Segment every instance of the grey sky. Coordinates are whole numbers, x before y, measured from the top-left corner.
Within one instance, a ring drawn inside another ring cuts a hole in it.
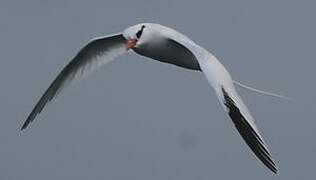
[[[0,104],[1,123],[0,128],[0,171],[0,180],[23,179],[115,179],[156,180],[167,179],[178,180],[201,179],[313,179],[315,175],[316,148],[315,137],[315,93],[316,1],[273,0],[259,1],[233,0],[197,1],[185,0],[155,1],[142,0],[126,1],[115,0],[99,1],[70,0],[66,1],[49,1],[31,0],[27,1],[1,0],[0,5],[0,47],[1,51],[0,78],[1,85]],[[18,130],[40,96],[63,67],[78,50],[91,38],[120,31],[129,26],[142,22],[151,22],[163,24],[182,32],[202,46],[214,53],[230,72],[234,79],[258,88],[280,93],[295,98],[294,103],[255,94],[242,89],[238,89],[245,102],[248,106],[279,167],[280,175],[275,176],[258,160],[242,140],[230,120],[223,112],[212,89],[202,74],[170,65],[150,60],[131,53],[120,57],[89,76],[73,83],[46,107],[26,131],[20,133]]]

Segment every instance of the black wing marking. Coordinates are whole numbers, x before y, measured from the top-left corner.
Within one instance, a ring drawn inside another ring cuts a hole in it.
[[[115,56],[124,53],[125,38],[120,34],[112,36],[104,37],[93,40],[80,50],[76,56],[70,62],[60,73],[56,78],[51,84],[42,96],[32,111],[29,115],[22,127],[21,130],[25,129],[35,118],[37,114],[39,114],[47,103],[47,102],[51,101],[67,82],[73,78],[78,73],[82,73],[86,71],[88,67],[89,67],[96,63],[98,66],[97,61],[105,55],[108,55],[109,60]],[[116,51],[113,55],[113,51]]]
[[[235,103],[222,86],[222,92],[224,96],[224,103],[226,107],[227,107],[229,112],[228,112],[230,117],[234,123],[238,131],[243,138],[251,149],[260,160],[271,170],[275,173],[278,171],[276,166],[272,159],[271,155],[265,146],[264,142],[243,116],[238,108],[235,104]]]

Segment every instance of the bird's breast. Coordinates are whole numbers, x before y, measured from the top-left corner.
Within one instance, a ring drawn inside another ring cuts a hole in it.
[[[147,43],[133,48],[134,51],[139,54],[159,61],[176,65],[185,68],[195,70],[201,70],[199,64],[197,60],[191,51],[181,44],[171,39],[165,39],[161,41],[153,43]]]

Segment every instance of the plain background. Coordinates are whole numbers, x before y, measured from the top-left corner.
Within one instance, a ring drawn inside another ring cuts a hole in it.
[[[143,0],[125,1],[114,0],[100,1],[69,0],[65,1],[50,1],[30,0],[26,1],[0,0],[0,80],[1,84],[0,105],[0,180],[31,179],[44,179],[48,180],[65,179],[161,180],[224,179],[315,179],[316,144],[315,139],[315,94],[316,0],[267,0],[263,1],[249,0],[223,0],[201,1],[184,0],[154,1]],[[142,22],[150,22],[159,23],[173,28],[185,34],[199,44],[214,53],[230,72],[234,79],[257,88],[283,94],[292,97],[295,101],[291,102],[255,94],[246,90],[237,88],[248,106],[279,167],[280,175],[274,175],[258,160],[242,140],[230,120],[224,113],[213,91],[202,73],[192,71],[150,60],[131,53],[120,57],[89,76],[73,83],[45,108],[28,129],[20,133],[19,129],[39,98],[54,78],[84,44],[94,37],[122,31],[127,27]]]

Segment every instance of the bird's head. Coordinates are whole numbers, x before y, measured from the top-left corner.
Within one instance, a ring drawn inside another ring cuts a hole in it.
[[[143,38],[147,35],[145,35],[148,29],[148,25],[144,24],[136,24],[138,25],[131,26],[124,30],[123,35],[127,41],[126,42],[126,51],[134,47],[136,47],[144,43],[146,38]]]

